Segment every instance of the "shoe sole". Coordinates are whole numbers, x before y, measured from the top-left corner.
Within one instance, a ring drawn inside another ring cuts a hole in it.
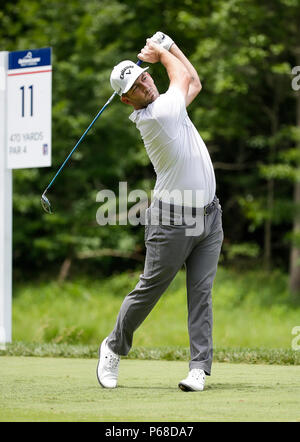
[[[188,385],[185,384],[181,382],[178,385],[178,386],[182,391],[187,392],[192,392],[203,391],[204,387],[202,390],[198,390],[194,389]]]
[[[182,383],[179,383],[178,386],[182,391],[187,392],[196,391],[194,390],[190,387]]]

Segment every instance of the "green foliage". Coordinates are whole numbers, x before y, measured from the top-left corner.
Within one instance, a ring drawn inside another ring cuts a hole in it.
[[[14,262],[16,279],[51,271],[57,274],[63,262],[69,258],[75,271],[96,268],[109,273],[122,264],[113,257],[128,251],[124,266],[135,266],[128,256],[139,254],[143,247],[143,230],[125,226],[99,227],[96,222],[96,193],[104,187],[118,193],[118,181],[126,181],[131,189],[141,188],[148,192],[153,188],[155,176],[135,127],[128,119],[130,110],[116,99],[103,114],[57,180],[49,195],[55,211],[53,217],[42,213],[39,201],[41,193],[90,122],[112,93],[109,78],[112,67],[124,58],[134,59],[147,38],[159,29],[171,35],[197,68],[204,89],[188,111],[207,145],[216,167],[217,191],[222,203],[225,235],[227,246],[254,242],[262,255],[265,247],[263,234],[267,220],[273,222],[272,241],[273,253],[278,263],[287,269],[289,243],[285,240],[293,219],[292,200],[292,183],[299,178],[299,130],[296,126],[295,101],[291,87],[291,69],[296,63],[294,48],[298,46],[299,1],[277,0],[273,2],[253,0],[189,1],[138,0],[124,2],[120,0],[38,0],[17,0],[13,2],[3,2],[0,14],[0,50],[17,50],[50,46],[53,50],[53,165],[50,169],[14,170]],[[162,93],[168,85],[166,73],[159,65],[151,65],[150,71]],[[110,250],[115,252],[96,258],[99,250]],[[282,210],[285,205],[290,205],[290,211]]]
[[[121,304],[125,295],[131,291],[137,283],[140,272],[118,274],[112,277],[97,280],[77,278],[73,281],[61,283],[29,283],[16,287],[13,305],[13,341],[76,345],[97,345],[112,330]],[[286,276],[277,270],[269,274],[265,272],[251,271],[238,272],[219,267],[213,290],[214,328],[214,345],[219,348],[291,348],[292,328],[299,323],[299,306],[292,304],[286,286]],[[134,339],[134,347],[159,347],[163,346],[188,347],[188,336],[186,324],[187,313],[186,300],[185,275],[182,270],[176,277],[147,319],[136,332]],[[235,259],[240,259],[245,250],[235,250]]]
[[[233,260],[237,258],[243,257],[250,258],[256,258],[259,256],[259,252],[260,252],[257,244],[255,243],[241,243],[237,244],[231,244],[230,246],[226,247],[226,243],[224,247],[227,254],[228,260]]]

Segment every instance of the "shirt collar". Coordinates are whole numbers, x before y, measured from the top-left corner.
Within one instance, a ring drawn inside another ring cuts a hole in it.
[[[136,123],[139,115],[142,110],[143,109],[138,109],[140,110],[135,110],[130,114],[129,118],[132,122]]]

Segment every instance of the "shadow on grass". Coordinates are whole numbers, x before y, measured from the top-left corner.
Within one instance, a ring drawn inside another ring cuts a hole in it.
[[[242,392],[245,391],[268,390],[272,388],[272,386],[260,385],[247,384],[239,383],[213,383],[209,384],[206,384],[205,388],[203,392],[208,391],[222,390],[231,391],[238,391]],[[173,387],[167,386],[160,386],[154,385],[150,386],[140,385],[120,384],[115,391],[119,389],[124,391],[125,390],[133,391],[133,390],[137,391],[141,390],[142,391],[151,390],[153,391],[160,390],[172,392],[189,393],[203,393],[201,392],[183,392],[177,385],[171,386]]]
[[[247,384],[239,383],[213,383],[205,386],[205,390],[230,390],[247,391],[251,390],[253,391],[257,390],[272,389],[272,386],[260,385]]]

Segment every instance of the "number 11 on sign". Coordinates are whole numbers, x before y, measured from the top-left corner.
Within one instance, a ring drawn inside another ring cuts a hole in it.
[[[20,88],[21,92],[21,111],[22,117],[25,117],[25,86],[21,86]],[[28,88],[29,90],[30,88],[30,115],[32,118],[33,114],[33,85],[28,86]]]

